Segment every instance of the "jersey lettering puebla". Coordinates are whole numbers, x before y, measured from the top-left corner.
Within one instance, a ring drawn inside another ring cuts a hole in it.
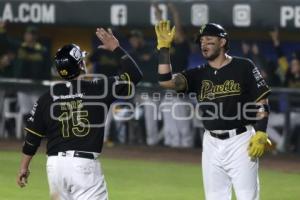
[[[208,63],[200,67],[182,72],[187,82],[187,93],[196,93],[199,107],[202,111],[203,123],[206,129],[211,130],[228,130],[241,127],[250,124],[254,123],[255,111],[253,111],[254,103],[266,97],[270,93],[270,89],[261,75],[258,69],[253,62],[248,59],[233,57],[230,63],[219,69],[212,68]]]

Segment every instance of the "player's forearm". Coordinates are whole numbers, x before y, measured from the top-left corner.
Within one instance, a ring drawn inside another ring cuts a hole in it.
[[[135,84],[136,84],[142,79],[142,75],[143,76],[141,71],[136,63],[126,51],[121,47],[117,47],[113,52],[121,61],[121,73],[127,73],[131,79],[129,80]]]
[[[20,166],[20,171],[25,170],[27,170],[29,167],[31,160],[33,156],[29,155],[27,155],[23,153],[22,156]]]
[[[170,58],[169,48],[162,48],[159,50],[158,71],[158,78],[160,86],[166,89],[174,89],[174,83],[172,80],[172,69],[171,65]]]
[[[23,153],[20,165],[19,172],[17,174],[17,183],[21,188],[26,186],[29,175],[30,174],[29,167],[30,161],[31,163],[32,156],[31,156],[24,154]]]
[[[172,72],[171,65],[161,64],[159,64],[158,69],[158,75],[160,80],[159,83],[160,86],[166,89],[175,89],[174,81],[172,80]],[[170,77],[171,79],[169,79]]]

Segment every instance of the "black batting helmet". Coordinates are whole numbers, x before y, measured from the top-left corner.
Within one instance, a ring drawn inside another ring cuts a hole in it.
[[[224,38],[226,39],[226,43],[225,47],[226,51],[229,47],[228,34],[224,28],[220,25],[215,23],[207,23],[209,24],[202,25],[198,33],[197,34],[195,41],[198,45],[200,41],[200,38],[203,36],[215,36],[219,37]]]
[[[74,44],[67,44],[57,51],[55,58],[55,64],[59,75],[64,79],[71,79],[77,77],[80,73],[81,71],[85,71],[85,68],[83,60],[86,55],[86,52],[81,50],[79,46]]]

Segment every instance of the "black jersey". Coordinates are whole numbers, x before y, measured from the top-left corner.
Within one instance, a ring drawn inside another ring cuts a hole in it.
[[[251,60],[237,57],[233,57],[230,63],[219,69],[212,68],[208,63],[200,67],[182,72],[187,82],[187,92],[197,94],[198,106],[203,112],[203,122],[206,129],[211,130],[228,130],[241,127],[253,123],[253,115],[249,112],[245,112],[245,108],[249,109],[254,108],[247,104],[250,103],[254,103],[265,97],[270,93],[270,89],[257,68]]]
[[[28,144],[33,143],[38,146],[42,137],[47,138],[47,154],[51,155],[61,151],[74,150],[94,152],[100,153],[102,149],[104,134],[104,126],[107,113],[112,102],[119,98],[129,98],[132,94],[132,84],[137,84],[141,77],[140,71],[134,61],[124,52],[119,49],[119,56],[124,66],[122,74],[118,76],[99,79],[94,81],[85,81],[80,79],[58,83],[51,87],[48,92],[41,96],[33,108],[26,127],[27,134],[25,140]]]

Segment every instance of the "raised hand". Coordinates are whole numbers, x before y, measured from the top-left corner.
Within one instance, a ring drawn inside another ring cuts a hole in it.
[[[105,29],[101,28],[97,28],[96,31],[96,35],[98,38],[102,43],[103,44],[97,47],[103,49],[111,51],[113,51],[118,47],[120,46],[118,41],[113,34],[111,29],[110,28],[106,31]]]
[[[155,30],[157,39],[157,47],[158,51],[159,49],[164,47],[166,48],[170,48],[170,47],[175,35],[175,26],[173,26],[171,30],[170,25],[170,21],[168,20],[162,20],[155,26]]]

